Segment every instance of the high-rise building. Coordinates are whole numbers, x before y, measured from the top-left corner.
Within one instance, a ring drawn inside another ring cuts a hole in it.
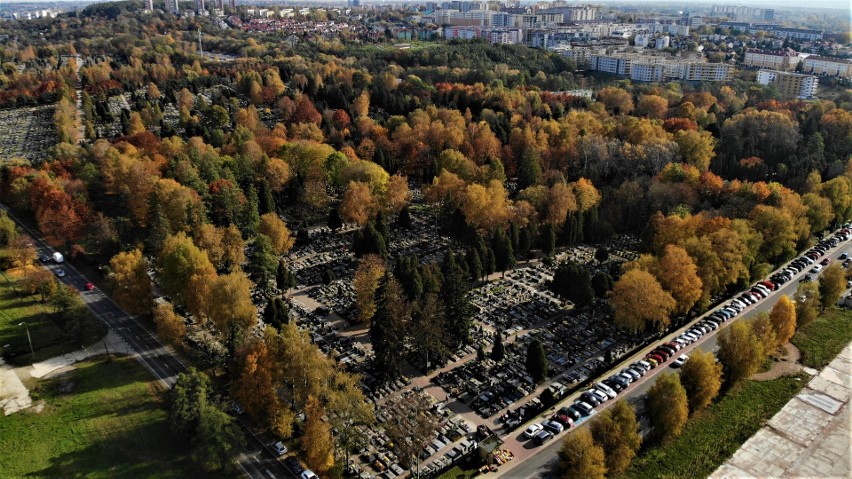
[[[153,0],[145,0],[145,10],[149,11],[153,11]]]
[[[205,3],[204,0],[195,0],[195,10],[196,14],[201,15],[206,11],[205,7]]]
[[[231,10],[235,10],[236,8],[236,0],[229,0],[229,7]]]

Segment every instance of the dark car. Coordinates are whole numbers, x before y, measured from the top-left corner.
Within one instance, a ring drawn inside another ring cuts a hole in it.
[[[549,431],[545,430],[543,430],[536,434],[534,438],[537,444],[541,445],[553,438],[553,433]]]
[[[585,392],[581,394],[581,396],[582,400],[588,403],[594,407],[595,406],[599,405],[601,401],[596,396],[589,392]]]
[[[582,416],[580,412],[570,407],[561,407],[557,412],[558,415],[564,415],[575,421],[579,420]]]
[[[824,266],[825,266],[829,265],[831,261],[830,258],[825,258],[819,263]]]
[[[302,473],[304,469],[300,462],[296,457],[292,456],[288,456],[284,461],[286,467],[294,474],[298,476]]]

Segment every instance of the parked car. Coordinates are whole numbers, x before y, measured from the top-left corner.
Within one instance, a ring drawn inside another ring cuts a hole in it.
[[[54,271],[56,276],[61,278],[66,276],[66,272],[62,269],[60,268]]]
[[[298,476],[305,470],[299,460],[294,456],[288,456],[284,461],[285,466],[294,474]]]
[[[672,367],[680,367],[684,365],[687,362],[689,358],[688,356],[684,354],[685,355],[681,355],[672,363]]]
[[[541,431],[535,435],[535,440],[538,445],[542,445],[546,442],[553,438],[554,434],[549,431]]]
[[[551,417],[550,421],[553,422],[553,421],[557,422],[563,426],[569,428],[573,426],[573,420],[569,416],[562,414],[556,413]]]
[[[318,479],[318,476],[312,471],[308,469],[301,472],[300,479]]]
[[[594,383],[594,387],[600,390],[606,394],[612,399],[616,398],[617,393],[610,387],[600,382],[596,383]]]
[[[585,416],[589,416],[594,410],[593,406],[592,406],[585,402],[580,400],[577,400],[573,405],[577,407]]]
[[[231,409],[235,414],[240,415],[244,412],[241,406],[237,402],[233,402],[231,406]]]
[[[580,398],[584,401],[588,403],[593,407],[598,405],[601,403],[600,399],[589,391],[586,391],[581,394]]]
[[[271,448],[276,457],[281,456],[287,453],[288,450],[286,446],[280,441],[277,442],[273,444],[272,444]]]
[[[542,424],[545,430],[550,432],[555,435],[560,433],[564,430],[564,426],[560,422],[556,421],[544,421]]]
[[[533,423],[525,430],[523,434],[525,438],[530,439],[535,436],[538,432],[542,431],[543,427],[540,423]]]

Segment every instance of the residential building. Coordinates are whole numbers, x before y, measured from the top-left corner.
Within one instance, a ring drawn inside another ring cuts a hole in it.
[[[732,65],[721,63],[691,63],[686,66],[682,79],[688,81],[729,81],[732,75],[733,69]]]
[[[816,76],[773,70],[759,70],[757,78],[757,82],[763,85],[771,85],[786,99],[805,99],[815,97],[818,86],[818,79]]]
[[[848,59],[819,56],[810,56],[804,59],[803,68],[803,72],[820,75],[824,75],[848,77],[852,77],[852,60]]]
[[[145,10],[148,11],[153,11],[154,7],[153,6],[153,0],[145,0]]]
[[[777,27],[771,30],[776,37],[783,38],[791,38],[800,40],[813,41],[822,40],[824,35],[822,31],[819,30],[788,28]]]
[[[790,49],[782,50],[771,50],[747,49],[744,57],[743,65],[747,66],[774,70],[787,71],[792,71],[802,59],[796,52]]]
[[[589,69],[606,73],[627,76],[631,76],[631,68],[635,55],[613,54],[615,55],[599,54],[590,54],[589,59],[590,65]]]
[[[205,6],[205,1],[203,0],[195,0],[195,10],[196,14],[202,15],[206,11]]]

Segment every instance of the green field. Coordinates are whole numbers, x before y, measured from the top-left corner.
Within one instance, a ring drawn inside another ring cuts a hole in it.
[[[160,395],[149,373],[134,360],[127,358],[114,359],[110,364],[102,357],[76,365],[77,369],[57,378],[41,381],[34,394],[34,404],[44,400],[44,408],[39,413],[33,408],[0,419],[0,469],[2,477],[105,478],[165,478],[198,477],[199,470],[191,460],[187,442],[171,435]],[[206,473],[204,477],[218,477]]]
[[[39,295],[27,295],[20,286],[20,278],[23,274],[22,267],[12,270],[0,272],[0,343],[2,354],[7,363],[20,366],[30,364],[33,360],[28,342],[26,328],[20,324],[25,322],[29,328],[35,355],[35,361],[41,361],[61,354],[80,349],[99,340],[105,333],[105,326],[94,318],[90,318],[84,339],[80,340],[66,335],[51,317],[49,304],[41,303]]]
[[[706,477],[726,460],[749,438],[755,433],[802,388],[807,376],[801,375],[781,378],[763,382],[747,380],[732,389],[719,401],[690,419],[682,435],[678,438],[660,445],[652,446],[635,459],[626,473],[617,477],[630,478],[695,478]]]
[[[852,339],[852,311],[842,308],[836,307],[827,310],[814,321],[799,330],[792,340],[793,344],[798,347],[801,353],[801,363],[812,368],[821,369],[836,357],[840,352]]]

